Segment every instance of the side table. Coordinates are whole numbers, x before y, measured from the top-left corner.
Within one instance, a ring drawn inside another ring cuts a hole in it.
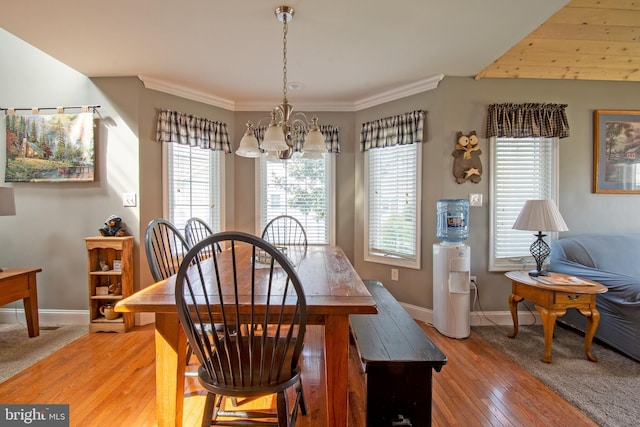
[[[35,337],[39,335],[39,320],[38,311],[37,288],[36,273],[41,272],[41,268],[5,268],[0,274],[0,306],[17,300],[22,299],[28,328],[29,337]]]
[[[551,350],[553,335],[556,319],[564,315],[567,308],[575,308],[587,318],[584,346],[586,358],[594,363],[598,359],[591,354],[591,344],[599,322],[600,315],[596,307],[596,295],[608,291],[605,286],[597,282],[585,279],[580,279],[582,284],[572,285],[552,285],[542,283],[529,276],[527,271],[512,271],[504,274],[512,281],[512,292],[508,300],[510,310],[513,318],[514,328],[513,333],[508,335],[511,338],[515,338],[518,332],[517,304],[524,299],[533,302],[542,319],[543,325],[545,348],[543,362],[551,363]],[[569,276],[557,273],[551,273],[551,276]]]

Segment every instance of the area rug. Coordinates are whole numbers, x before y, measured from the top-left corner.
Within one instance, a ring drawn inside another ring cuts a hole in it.
[[[25,369],[88,332],[88,325],[40,325],[40,332],[38,337],[29,338],[26,324],[14,323],[0,323],[0,384]]]
[[[604,427],[618,427],[637,426],[640,419],[640,406],[638,399],[640,388],[640,363],[622,355],[594,341],[591,348],[592,354],[598,358],[598,362],[590,362],[586,359],[584,351],[584,337],[582,333],[559,326],[555,327],[552,348],[552,362],[548,364],[541,361],[544,351],[544,340],[542,326],[520,326],[518,336],[512,340],[506,336],[512,331],[512,327],[494,326],[486,327],[473,327],[473,331],[500,350],[600,425]]]

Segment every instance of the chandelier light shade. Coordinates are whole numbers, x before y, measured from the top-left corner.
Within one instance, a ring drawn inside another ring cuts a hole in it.
[[[317,118],[313,116],[311,128],[306,138],[304,145],[304,151],[307,152],[318,153],[322,153],[327,151],[325,143],[325,139],[324,135],[320,131],[317,122]]]
[[[285,134],[282,125],[277,122],[276,117],[276,111],[274,110],[271,114],[271,121],[268,127],[265,132],[261,147],[264,151],[278,151],[287,150],[289,147],[285,139]]]
[[[0,216],[11,216],[16,214],[15,205],[14,191],[12,187],[0,187]]]
[[[536,263],[536,269],[529,272],[529,275],[533,277],[542,276],[548,276],[549,272],[543,270],[543,263],[550,253],[550,248],[543,238],[547,235],[541,233],[544,231],[559,232],[569,230],[553,200],[527,200],[522,209],[512,228],[520,230],[537,231],[535,235],[537,238],[530,247],[530,251]]]
[[[236,154],[243,157],[254,158],[259,157],[261,154],[258,141],[253,131],[253,126],[251,123],[247,123],[247,128],[240,142],[239,148],[236,150]]]
[[[275,14],[279,21],[283,23],[283,101],[272,110],[269,124],[264,134],[263,140],[259,145],[254,133],[255,126],[250,121],[247,125],[247,130],[241,140],[236,154],[245,157],[258,157],[262,152],[273,153],[280,159],[289,159],[293,154],[298,136],[307,134],[302,146],[303,157],[307,158],[311,157],[316,158],[327,151],[325,143],[325,138],[318,126],[316,116],[310,122],[304,113],[295,112],[287,98],[287,44],[288,24],[294,16],[294,9],[287,6],[280,6],[275,9]],[[256,122],[258,127],[268,117],[263,117]]]

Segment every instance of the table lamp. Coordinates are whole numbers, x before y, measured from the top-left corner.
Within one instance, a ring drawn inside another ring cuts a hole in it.
[[[16,214],[15,208],[15,204],[14,193],[13,188],[9,187],[0,187],[0,216],[10,216]],[[0,272],[4,271],[0,266]]]
[[[553,200],[527,200],[522,209],[512,228],[519,230],[537,231],[537,238],[530,247],[530,251],[536,262],[536,269],[529,272],[529,275],[533,277],[544,276],[549,276],[549,272],[543,270],[542,267],[544,261],[550,253],[550,249],[547,243],[543,239],[546,235],[541,233],[544,231],[568,231],[568,228]]]

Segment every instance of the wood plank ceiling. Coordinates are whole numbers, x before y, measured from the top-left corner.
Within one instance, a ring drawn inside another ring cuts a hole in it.
[[[582,80],[640,81],[640,0],[572,0],[527,37],[478,74],[475,78],[577,79]]]

